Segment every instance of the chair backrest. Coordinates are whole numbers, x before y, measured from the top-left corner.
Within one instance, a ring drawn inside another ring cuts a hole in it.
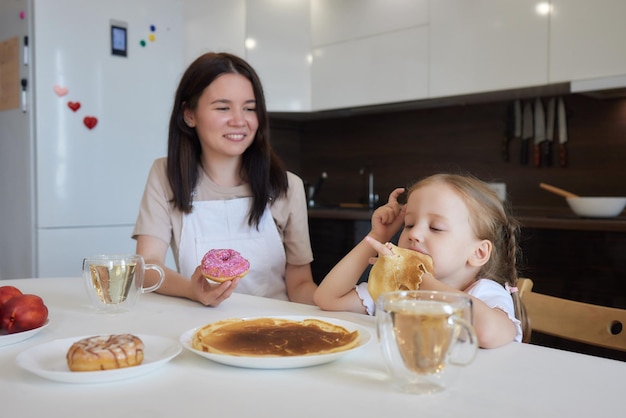
[[[626,310],[579,302],[541,294],[532,291],[533,283],[531,279],[519,278],[517,286],[529,320],[531,329],[542,333],[588,344],[622,351],[626,351]]]

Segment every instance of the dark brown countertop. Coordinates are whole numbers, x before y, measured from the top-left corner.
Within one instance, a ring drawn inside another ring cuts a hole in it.
[[[309,214],[309,218],[325,219],[348,220],[371,220],[372,211],[368,209],[338,208],[310,208],[308,212]]]
[[[626,216],[623,214],[614,218],[590,218],[580,217],[572,213],[569,208],[535,208],[521,207],[514,210],[515,215],[523,227],[529,228],[592,231],[617,232],[626,232]]]
[[[576,216],[567,208],[539,208],[522,207],[514,209],[514,214],[523,227],[528,228],[591,231],[620,232],[626,232],[626,216],[622,215],[614,218],[584,218]],[[332,219],[339,220],[370,221],[372,212],[368,209],[338,208],[311,208],[309,211],[309,218],[314,219]]]

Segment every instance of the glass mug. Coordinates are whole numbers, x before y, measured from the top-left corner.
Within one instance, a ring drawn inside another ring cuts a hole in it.
[[[157,290],[163,282],[165,277],[163,269],[155,264],[145,264],[143,257],[135,254],[106,255],[87,256],[83,261],[83,276],[87,292],[93,304],[98,310],[108,312],[118,312],[130,310],[134,305],[139,294],[151,292]],[[142,287],[146,270],[156,270],[161,277],[157,283],[149,287]]]
[[[472,309],[470,297],[459,293],[415,290],[417,291],[400,291],[384,293],[378,299],[376,309],[376,320],[378,337],[382,348],[385,363],[395,386],[405,392],[421,394],[440,392],[445,389],[456,376],[461,367],[472,362],[477,351],[477,338],[471,322]]]

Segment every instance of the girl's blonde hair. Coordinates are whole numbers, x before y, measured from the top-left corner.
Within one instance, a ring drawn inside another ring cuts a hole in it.
[[[486,183],[472,176],[443,173],[430,176],[421,180],[409,188],[408,194],[423,186],[435,184],[446,184],[452,187],[464,201],[470,214],[470,224],[477,238],[481,240],[485,239],[491,241],[492,245],[491,257],[478,273],[478,277],[491,279],[512,290],[512,296],[514,303],[516,317],[521,321],[524,338],[527,342],[530,332],[529,325],[523,305],[517,291],[518,269],[520,249],[518,244],[519,224],[510,213],[510,209],[507,203],[503,203],[493,189]]]

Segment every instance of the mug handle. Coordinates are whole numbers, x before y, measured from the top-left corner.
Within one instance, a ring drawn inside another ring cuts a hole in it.
[[[467,321],[459,317],[456,316],[449,318],[454,322],[455,328],[454,342],[450,349],[450,363],[460,366],[465,366],[472,362],[478,350],[478,343],[476,334],[473,326]]]
[[[159,266],[155,264],[145,264],[145,270],[154,270],[158,272],[160,276],[160,280],[155,284],[152,286],[145,288],[147,287],[142,287],[141,289],[141,293],[147,293],[152,292],[158,289],[162,284],[164,282],[165,276],[164,270]]]

